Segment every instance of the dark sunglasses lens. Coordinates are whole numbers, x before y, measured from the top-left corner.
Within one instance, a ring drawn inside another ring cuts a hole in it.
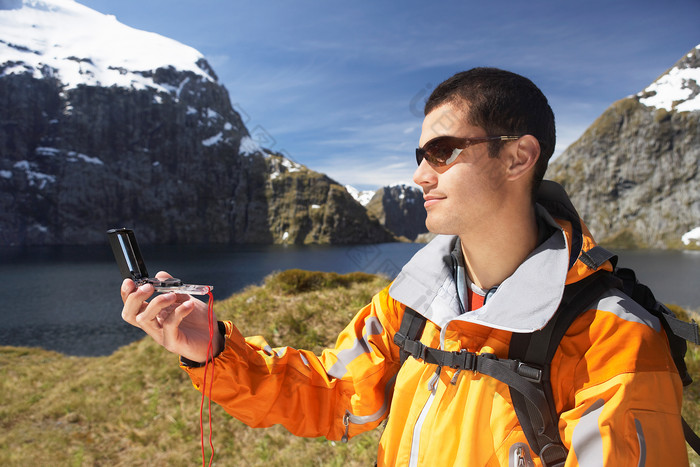
[[[427,143],[424,148],[420,148],[416,149],[416,159],[419,166],[424,158],[432,165],[440,167],[446,165],[446,161],[451,157],[454,150],[460,146],[463,141],[458,138],[450,137],[442,137],[433,140]]]

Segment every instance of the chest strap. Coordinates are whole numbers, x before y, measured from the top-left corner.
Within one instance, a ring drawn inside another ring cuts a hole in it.
[[[531,409],[532,414],[539,419],[537,423],[545,428],[544,433],[557,432],[556,421],[553,417],[544,393],[541,388],[543,379],[547,377],[542,369],[515,359],[499,359],[496,355],[489,353],[483,353],[479,354],[463,349],[459,351],[447,351],[426,346],[418,340],[408,338],[405,333],[409,329],[401,329],[394,335],[394,341],[401,349],[402,355],[411,356],[426,363],[487,375],[505,384],[522,395]],[[407,307],[405,311],[408,315],[403,318],[401,327],[409,327],[408,321],[425,323],[425,319],[412,309]],[[555,443],[557,439],[551,439],[549,443]]]

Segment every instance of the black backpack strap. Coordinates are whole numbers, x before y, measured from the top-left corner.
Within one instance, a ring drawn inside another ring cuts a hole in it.
[[[610,260],[614,268],[617,264],[618,259],[616,255],[608,250],[598,245],[597,245],[587,251],[582,251],[579,258],[584,264],[592,270],[596,270],[607,261]]]
[[[547,402],[547,409],[550,413],[550,418],[558,422],[559,416],[556,410],[550,380],[550,364],[562,338],[575,319],[606,291],[619,285],[619,281],[605,271],[600,271],[577,283],[567,286],[557,312],[544,328],[533,333],[514,333],[511,338],[509,354],[510,359],[526,361],[530,365],[541,368],[543,376],[541,382],[537,383],[537,389]],[[558,423],[554,423],[550,426],[543,426],[533,412],[532,406],[526,402],[520,392],[511,387],[510,392],[516,414],[530,447],[541,459],[544,465],[549,467],[564,465],[568,452],[561,441],[558,429]]]
[[[700,455],[700,438],[693,430],[689,425],[685,419],[685,418],[681,417],[684,435],[686,441],[695,452]]]
[[[400,361],[402,365],[410,354],[405,348],[407,342],[411,342],[420,344],[420,339],[426,323],[426,318],[417,312],[412,308],[406,306],[399,330],[394,336],[394,343],[400,347]]]

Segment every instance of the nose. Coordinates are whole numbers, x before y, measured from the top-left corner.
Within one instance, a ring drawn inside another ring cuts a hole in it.
[[[428,189],[436,184],[437,180],[437,173],[424,158],[414,173],[413,178],[414,183],[415,183],[423,188],[424,192]]]

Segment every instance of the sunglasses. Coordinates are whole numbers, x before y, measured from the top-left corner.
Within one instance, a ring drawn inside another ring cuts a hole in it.
[[[425,158],[431,166],[441,167],[452,164],[463,150],[473,145],[491,141],[514,141],[520,138],[520,136],[499,136],[468,138],[461,138],[450,136],[442,136],[431,140],[421,148],[416,148],[416,159],[418,166]]]

